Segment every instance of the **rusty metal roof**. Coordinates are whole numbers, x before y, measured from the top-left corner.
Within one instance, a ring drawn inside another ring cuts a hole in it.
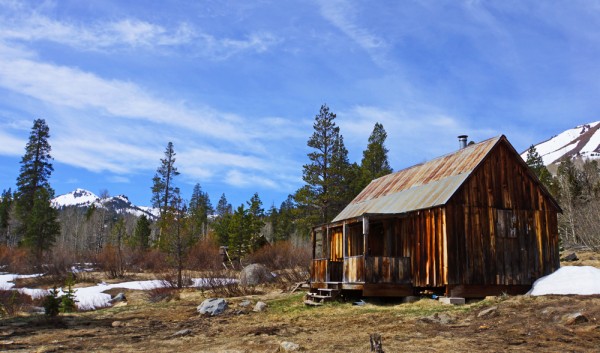
[[[389,214],[402,213],[444,205],[488,154],[499,141],[506,138],[502,135],[468,146],[453,153],[445,155],[424,163],[375,179],[339,214],[335,217],[334,222],[361,216],[368,213],[373,214]]]

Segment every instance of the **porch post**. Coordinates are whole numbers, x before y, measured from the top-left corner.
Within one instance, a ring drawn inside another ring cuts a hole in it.
[[[342,230],[343,232],[343,254],[343,258],[347,258],[348,257],[347,248],[347,228],[348,226],[346,222],[344,221]]]
[[[369,220],[367,216],[363,216],[363,251],[365,258],[369,255],[368,243],[369,227]]]

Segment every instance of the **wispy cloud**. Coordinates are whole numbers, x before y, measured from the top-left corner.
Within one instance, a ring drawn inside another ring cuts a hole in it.
[[[322,16],[341,31],[353,41],[370,54],[372,58],[376,63],[380,64],[385,60],[382,54],[387,49],[388,43],[383,38],[372,33],[366,28],[362,27],[358,22],[359,13],[354,3],[344,0],[318,0]]]
[[[218,60],[222,60],[243,52],[263,53],[281,41],[274,34],[266,32],[254,32],[243,35],[239,38],[218,38],[197,28],[189,23],[183,22],[172,27],[168,27],[133,17],[129,17],[108,21],[96,20],[89,22],[77,22],[66,20],[57,20],[44,14],[44,8],[38,9],[32,9],[25,6],[10,7],[5,4],[4,8],[6,12],[0,16],[0,38],[6,41],[19,42],[50,41],[84,51],[102,51],[135,50],[144,49],[148,50],[159,49],[168,53],[170,48],[186,47],[185,51],[188,55],[201,56]]]

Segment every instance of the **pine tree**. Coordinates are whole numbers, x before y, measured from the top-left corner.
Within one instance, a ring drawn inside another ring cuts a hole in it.
[[[388,150],[385,146],[385,141],[387,137],[387,134],[382,124],[376,123],[368,141],[367,149],[363,152],[363,156],[360,167],[360,172],[361,186],[359,192],[373,180],[382,176],[392,173],[392,169],[389,164],[387,155]]]
[[[22,158],[21,163],[20,173],[17,179],[17,190],[15,195],[16,213],[19,224],[17,232],[22,238],[23,244],[31,248],[37,256],[41,256],[44,251],[49,249],[54,243],[56,237],[60,232],[60,226],[57,220],[57,211],[51,207],[50,201],[54,197],[54,192],[49,183],[49,179],[53,170],[51,153],[51,147],[48,141],[50,136],[48,127],[44,119],[35,119],[26,148],[25,154]]]
[[[281,203],[279,210],[275,210],[277,217],[274,223],[273,228],[273,237],[275,241],[282,241],[289,240],[295,232],[295,228],[294,215],[295,208],[293,196],[289,195],[287,199]]]
[[[10,244],[9,243],[10,223],[11,209],[13,205],[13,197],[11,189],[3,190],[0,200],[0,243],[6,245]]]
[[[348,160],[348,152],[344,145],[343,138],[335,122],[336,115],[329,111],[328,105],[322,105],[313,125],[314,131],[306,144],[314,150],[308,154],[310,163],[303,166],[303,180],[307,184],[296,192],[295,199],[299,206],[304,209],[306,219],[309,223],[315,221],[323,223],[331,220],[349,200],[350,190],[348,182],[350,167]]]
[[[175,189],[174,178],[180,174],[174,165],[176,160],[173,146],[173,142],[169,142],[164,153],[165,157],[160,160],[161,163],[153,179],[152,194],[152,203],[154,208],[159,208],[161,217],[166,211],[173,199],[174,187]]]
[[[151,228],[151,223],[148,218],[144,215],[143,215],[137,219],[131,246],[137,247],[143,250],[148,249],[150,244]]]
[[[256,192],[248,202],[247,200],[248,210],[248,218],[247,231],[249,234],[247,238],[249,243],[247,247],[251,250],[255,250],[263,244],[264,237],[262,237],[261,232],[265,224],[263,218],[264,220],[264,210],[262,207],[262,202],[259,196]]]
[[[184,285],[183,278],[183,272],[185,261],[187,257],[188,251],[194,240],[190,233],[188,224],[189,220],[186,216],[188,213],[187,206],[180,196],[179,188],[175,188],[172,194],[171,201],[163,219],[163,236],[161,239],[161,249],[166,252],[171,263],[175,267],[177,274],[177,287],[181,289]]]
[[[218,217],[222,217],[228,214],[232,214],[232,205],[228,203],[227,199],[224,193],[223,193],[218,202],[216,210],[216,213]]]
[[[233,212],[232,211],[232,205],[228,203],[227,199],[224,193],[220,196],[216,209],[216,218],[212,224],[212,228],[217,236],[219,244],[225,246],[229,245],[229,234],[230,224]]]
[[[194,187],[190,201],[188,210],[190,217],[191,233],[197,236],[204,236],[207,234],[208,222],[208,216],[214,212],[208,193],[203,192],[201,186],[197,183]]]
[[[543,159],[539,154],[536,149],[534,145],[531,145],[527,152],[526,159],[526,163],[533,172],[544,186],[549,190],[555,194],[556,190],[552,176],[544,164]]]

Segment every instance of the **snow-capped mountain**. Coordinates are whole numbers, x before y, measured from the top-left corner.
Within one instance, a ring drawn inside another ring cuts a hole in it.
[[[139,217],[140,216],[145,215],[151,220],[156,220],[158,216],[158,210],[148,207],[140,207],[131,203],[126,195],[119,195],[110,197],[102,198],[87,190],[79,188],[71,192],[57,197],[52,200],[52,206],[58,209],[62,209],[68,207],[79,207],[86,208],[94,206],[94,207],[107,209],[120,214],[128,213]]]
[[[600,159],[600,121],[581,125],[565,131],[553,137],[548,140],[535,145],[537,151],[543,159],[545,165],[550,165],[557,162],[564,157],[576,157],[580,156],[584,158]],[[524,151],[521,156],[526,160],[527,151]]]

